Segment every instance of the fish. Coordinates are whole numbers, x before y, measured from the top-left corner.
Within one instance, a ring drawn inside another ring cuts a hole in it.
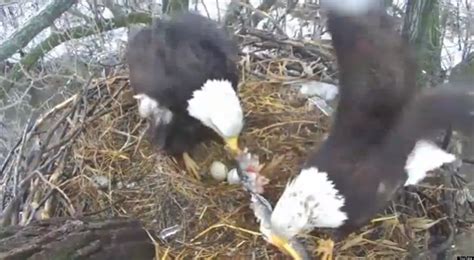
[[[250,193],[250,207],[260,225],[259,230],[265,240],[268,242],[271,235],[271,217],[273,209],[271,204],[262,194],[264,185],[268,184],[269,180],[265,177],[259,174],[260,169],[261,169],[258,156],[251,154],[246,150],[236,158],[237,164],[237,173],[240,179],[241,184],[246,191]],[[297,238],[293,238],[290,243],[298,254],[301,260],[310,260],[309,255],[304,246]]]

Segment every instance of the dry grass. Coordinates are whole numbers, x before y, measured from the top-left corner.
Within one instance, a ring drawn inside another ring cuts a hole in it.
[[[254,254],[259,257],[276,253],[259,237],[258,226],[252,212],[248,207],[249,201],[248,195],[239,187],[216,182],[207,175],[205,171],[214,160],[224,160],[229,161],[221,144],[215,143],[205,143],[196,148],[191,154],[201,166],[203,177],[201,181],[197,181],[189,174],[183,171],[181,165],[174,160],[154,150],[143,136],[146,124],[138,118],[134,100],[130,99],[131,91],[127,86],[112,103],[110,113],[92,121],[73,147],[71,161],[81,169],[80,173],[63,185],[64,192],[69,195],[73,208],[85,208],[85,212],[93,212],[107,209],[100,214],[107,216],[113,215],[130,216],[143,220],[150,229],[156,231],[178,224],[183,229],[167,242],[163,244],[163,252],[175,257],[197,255],[205,258],[210,257],[237,254],[243,256]],[[267,189],[267,193],[276,199],[288,177],[296,173],[307,152],[326,130],[327,119],[321,118],[321,114],[312,108],[302,99],[298,99],[291,89],[281,84],[248,80],[243,85],[240,93],[246,114],[246,124],[241,141],[252,151],[258,154],[266,166],[262,173],[272,180],[272,184]],[[94,179],[109,180],[108,187],[98,188]],[[123,79],[117,80],[108,89],[113,95]]]
[[[258,226],[250,209],[248,195],[239,187],[216,182],[206,175],[205,171],[213,160],[227,160],[223,147],[215,143],[205,143],[196,148],[192,155],[204,171],[202,180],[198,181],[184,171],[176,161],[154,150],[143,136],[145,123],[140,121],[126,76],[118,76],[103,80],[99,80],[86,87],[83,92],[62,103],[35,123],[16,148],[16,154],[22,154],[24,144],[41,140],[36,149],[23,153],[31,155],[26,164],[16,164],[14,154],[1,170],[12,177],[2,183],[14,183],[20,188],[9,192],[15,199],[22,190],[27,194],[20,223],[25,224],[36,218],[81,214],[103,217],[128,216],[142,220],[151,233],[156,235],[165,228],[178,225],[180,231],[164,240],[159,240],[157,255],[175,258],[208,258],[225,257],[267,259],[276,259],[284,257],[258,235]],[[299,98],[293,88],[283,84],[284,79],[293,81],[286,69],[293,61],[273,59],[244,64],[242,84],[240,94],[246,114],[246,125],[241,140],[251,151],[258,154],[265,165],[263,172],[271,181],[264,196],[275,202],[287,180],[298,172],[309,151],[318,146],[328,129],[329,120],[309,105],[305,99]],[[448,214],[451,206],[444,201],[460,191],[456,188],[449,188],[439,185],[403,192],[381,218],[336,246],[336,255],[341,257],[364,256],[371,258],[400,258],[410,255],[420,255],[445,245],[430,244],[433,239],[448,241],[454,234],[453,224],[461,227],[462,220],[446,221],[454,217]],[[305,242],[312,251],[317,238],[310,236]],[[267,71],[257,75],[248,71]]]

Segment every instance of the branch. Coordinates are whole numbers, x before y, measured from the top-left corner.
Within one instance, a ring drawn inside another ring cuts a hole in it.
[[[38,221],[25,226],[11,226],[0,230],[0,240],[3,244],[0,248],[0,255],[2,259],[123,259],[152,259],[155,254],[153,243],[143,226],[143,224],[136,220],[124,218],[101,219],[89,218],[79,218],[75,219],[61,218],[53,218],[51,219]]]
[[[5,6],[13,4],[15,4],[19,1],[17,0],[1,0],[0,2],[0,6]]]
[[[230,0],[232,1],[228,4],[226,13],[224,17],[223,22],[225,26],[232,26],[237,21],[243,7],[239,3],[241,2],[238,0]],[[244,2],[248,2],[248,0],[243,0]]]
[[[16,82],[24,76],[23,72],[28,70],[42,57],[57,46],[72,39],[77,39],[82,38],[96,34],[99,32],[104,32],[127,26],[128,24],[141,23],[151,23],[152,17],[145,13],[131,13],[126,16],[117,18],[107,19],[100,21],[93,25],[79,26],[71,28],[61,33],[55,33],[51,35],[45,40],[32,49],[26,56],[22,58],[20,62],[13,67],[13,74],[11,78],[11,82]],[[13,84],[5,84],[3,93],[7,93],[13,86]],[[0,93],[0,99],[4,98],[2,93]]]
[[[276,2],[276,0],[264,0],[257,8],[257,10],[259,10],[265,13],[267,13],[273,6]],[[251,17],[253,25],[255,25],[256,26],[265,16],[260,13],[256,12]]]
[[[76,3],[76,0],[54,0],[51,4],[47,6],[40,12],[36,16],[32,18],[26,23],[24,27],[15,32],[12,36],[0,45],[0,60],[4,60],[12,56],[15,52],[24,47],[37,35],[42,31],[49,26],[60,16]]]
[[[116,3],[115,2],[114,0],[105,0],[104,3],[105,6],[111,11],[115,18],[120,17],[126,16],[126,14],[123,8]]]

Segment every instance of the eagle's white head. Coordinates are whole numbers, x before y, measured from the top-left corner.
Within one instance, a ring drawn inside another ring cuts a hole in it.
[[[308,168],[304,168],[296,178],[288,183],[284,191],[276,204],[271,216],[271,221],[270,229],[267,233],[267,239],[276,246],[292,255],[296,255],[296,250],[292,249],[290,242],[295,236],[309,232],[315,228],[336,228],[342,226],[348,217],[346,213],[341,210],[345,203],[345,199],[339,192],[332,181],[328,177],[328,173],[319,171],[315,166]]]
[[[189,114],[203,123],[203,124],[212,129],[217,133],[225,140],[227,145],[232,151],[237,152],[239,151],[238,144],[238,138],[242,130],[244,123],[243,117],[243,112],[239,98],[230,81],[226,80],[207,80],[203,85],[201,89],[194,91],[192,98],[188,100],[188,105],[187,110]]]

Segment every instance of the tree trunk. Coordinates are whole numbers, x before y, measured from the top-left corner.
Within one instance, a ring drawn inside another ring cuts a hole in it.
[[[152,259],[155,255],[154,245],[146,232],[138,221],[134,220],[118,218],[108,220],[76,219],[57,218],[33,223],[26,226],[11,226],[0,230],[0,259],[11,260],[17,260],[33,259],[37,260],[62,259],[125,259],[148,260]]]
[[[162,12],[168,14],[172,15],[175,13],[183,11],[187,11],[189,8],[189,0],[163,0],[162,8]]]
[[[440,19],[440,11],[439,0],[408,0],[407,4],[403,30],[404,37],[410,41],[414,45],[417,57],[417,61],[419,66],[418,77],[418,85],[421,86],[429,85],[434,86],[439,83],[441,68],[441,48],[442,44],[441,40]]]

